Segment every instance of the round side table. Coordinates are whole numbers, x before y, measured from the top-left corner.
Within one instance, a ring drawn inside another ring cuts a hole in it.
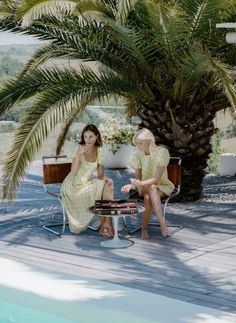
[[[109,239],[105,241],[101,242],[101,246],[105,247],[114,248],[123,248],[131,246],[134,242],[126,238],[125,239],[121,239],[118,234],[118,224],[119,218],[124,217],[135,215],[139,214],[144,212],[145,208],[143,206],[139,205],[138,206],[138,212],[134,214],[111,214],[105,215],[107,217],[112,217],[114,229],[114,235],[112,239]],[[102,214],[99,216],[104,216]]]

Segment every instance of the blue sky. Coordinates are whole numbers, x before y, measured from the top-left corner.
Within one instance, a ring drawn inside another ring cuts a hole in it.
[[[1,31],[0,34],[0,45],[4,45],[19,44],[25,44],[23,45],[30,44],[35,44],[41,42],[35,38],[28,36],[17,34],[10,33]]]

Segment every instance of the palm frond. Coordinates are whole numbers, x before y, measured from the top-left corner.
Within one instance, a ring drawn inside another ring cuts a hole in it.
[[[212,72],[213,70],[212,77],[214,78],[219,91],[222,89],[226,95],[227,98],[229,103],[229,108],[235,120],[236,120],[236,98],[235,83],[231,75],[231,71],[228,65],[223,63],[220,61],[214,58],[210,59],[210,60],[212,67]]]
[[[48,97],[40,101],[40,103],[29,109],[26,116],[15,133],[12,145],[6,156],[6,161],[3,168],[3,174],[2,178],[3,182],[3,191],[4,197],[11,201],[14,198],[16,189],[18,187],[20,179],[24,176],[26,168],[40,148],[43,141],[54,128],[58,122],[62,120],[73,108],[78,103],[76,96],[67,102],[63,99],[54,105],[49,104]]]
[[[67,133],[71,125],[75,119],[78,115],[82,114],[82,113],[87,105],[94,100],[92,99],[94,98],[86,98],[88,99],[83,99],[66,117],[63,122],[63,126],[58,136],[56,150],[56,155],[59,155],[61,151],[61,149],[64,143],[66,136]]]
[[[135,7],[139,1],[140,0],[129,0],[125,1],[118,1],[117,4],[117,9],[116,18],[119,23],[124,24],[126,21],[130,13]]]
[[[115,75],[111,74],[98,76],[91,70],[87,68],[82,68],[80,75],[77,71],[70,72],[72,78],[68,79],[67,70],[63,74],[65,79],[60,78],[57,87],[53,85],[44,90],[39,96],[37,101],[33,107],[28,110],[26,116],[17,130],[15,134],[13,144],[10,150],[7,154],[6,162],[3,169],[3,188],[4,196],[10,200],[14,198],[15,191],[19,183],[20,179],[24,174],[27,166],[41,146],[42,142],[57,123],[64,120],[66,116],[70,115],[75,108],[75,106],[79,106],[79,101],[82,102],[79,109],[83,109],[87,99],[96,97],[101,99],[115,93],[118,95],[126,95],[127,89],[129,89],[129,95],[131,95],[130,89],[135,85]],[[65,83],[67,78],[67,83]],[[134,94],[135,96],[135,87]]]
[[[225,0],[184,0],[179,2],[179,4],[184,10],[187,14],[188,18],[189,38],[191,41],[194,37],[199,36],[202,40],[205,34],[208,38],[210,37],[209,33],[211,29],[212,18],[215,19],[215,17],[220,16],[221,10],[226,7]],[[214,27],[215,30],[215,24]]]
[[[183,57],[180,71],[177,67],[176,73],[178,74],[178,82],[176,82],[174,96],[177,102],[182,102],[191,93],[193,94],[198,88],[198,95],[201,89],[201,100],[208,96],[211,98],[209,94],[214,87],[214,93],[215,99],[221,93],[225,93],[225,95],[221,96],[221,103],[228,99],[228,103],[232,113],[235,114],[236,100],[236,95],[234,86],[234,82],[230,74],[230,69],[228,65],[215,58],[213,58],[209,52],[198,45],[194,45],[191,50],[182,55]]]
[[[54,86],[58,85],[62,76],[68,75],[68,71],[63,74],[62,75],[60,70],[56,68],[52,69],[36,70],[33,73],[25,75],[23,78],[21,74],[19,77],[13,77],[5,82],[0,91],[0,113],[2,114],[13,106],[17,102],[22,101],[42,92],[46,88],[50,87],[53,83]]]
[[[15,10],[17,5],[17,1],[1,1],[0,4],[0,19],[5,19],[9,17],[13,17],[15,13]]]
[[[25,64],[23,69],[21,72],[21,76],[32,71],[37,69],[43,64],[51,59],[60,58],[64,58],[62,57],[69,58],[78,58],[77,52],[76,54],[69,48],[61,48],[61,46],[56,44],[50,43],[49,43],[36,50],[33,54],[30,60]]]
[[[203,50],[203,48],[198,44],[193,45],[191,49],[185,52],[182,52],[182,57],[180,65],[180,70],[177,66],[176,73],[176,77],[181,82],[176,82],[175,91],[174,97],[181,103],[184,97],[196,87],[198,86],[199,82],[201,82],[203,77],[211,71],[211,67],[209,65],[209,56],[207,52]]]
[[[114,7],[113,3],[108,1],[108,2],[101,0],[83,0],[78,3],[74,12],[77,15],[81,15],[86,17],[86,20],[90,15],[90,21],[94,20],[94,17],[98,22],[99,17],[106,19],[107,18],[113,18],[114,20]]]
[[[158,22],[161,27],[166,31],[166,27],[169,22],[169,19],[175,17],[177,17],[178,13],[178,12],[176,9],[176,7],[166,1],[162,2],[163,1],[150,1],[150,2],[148,6],[149,14],[152,18],[153,19]]]
[[[39,20],[40,19],[44,16],[46,15],[50,16],[52,15],[57,17],[61,17],[62,14],[72,14],[76,7],[76,1],[70,0],[72,1],[68,1],[48,0],[49,1],[41,0],[27,0],[23,1],[22,5],[18,6],[16,13],[16,17],[17,19],[21,19],[22,23],[21,24],[22,28],[25,28],[32,24],[35,20]]]

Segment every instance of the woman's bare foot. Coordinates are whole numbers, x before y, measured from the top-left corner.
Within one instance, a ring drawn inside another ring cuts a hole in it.
[[[101,227],[99,231],[99,235],[106,237],[112,237],[113,235],[113,229],[109,227],[104,226],[102,227]]]
[[[148,231],[146,230],[142,230],[141,235],[141,239],[144,240],[148,240],[149,236]]]
[[[106,218],[106,219],[103,226],[104,230],[109,236],[113,236],[114,235],[114,231],[113,228],[111,218]]]
[[[168,227],[166,225],[162,225],[164,226],[161,226],[162,234],[163,237],[169,237],[170,235],[170,233]]]

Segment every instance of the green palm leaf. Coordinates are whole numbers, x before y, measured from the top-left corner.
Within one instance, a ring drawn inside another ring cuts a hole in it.
[[[142,119],[141,127],[147,127],[153,130],[158,143],[165,143],[174,155],[182,155],[184,159],[184,182],[190,181],[191,189],[184,191],[183,195],[188,196],[195,186],[198,193],[195,198],[199,197],[200,188],[199,184],[203,177],[206,160],[211,148],[209,140],[214,131],[213,117],[217,111],[229,107],[235,111],[236,94],[233,81],[230,75],[230,66],[235,60],[235,49],[226,45],[223,31],[216,30],[215,23],[235,19],[235,0],[167,0],[125,1],[119,0],[35,1],[0,1],[0,30],[5,30],[32,35],[40,39],[50,41],[37,50],[20,75],[9,80],[0,87],[0,107],[2,113],[18,102],[31,97],[36,99],[36,103],[28,112],[16,134],[4,171],[5,195],[11,198],[26,167],[47,135],[59,121],[65,122],[57,142],[59,151],[74,117],[78,115],[90,100],[122,96],[129,116],[136,112]],[[76,64],[74,69],[59,65],[63,57]],[[83,66],[89,60],[97,67],[92,70]],[[181,131],[181,136],[174,136],[173,125]],[[52,60],[58,64],[54,67],[48,67]],[[21,17],[26,25],[24,29],[21,25]],[[77,6],[76,13],[71,9]]]
[[[4,198],[11,200],[14,198],[15,192],[20,180],[25,173],[26,167],[38,151],[43,141],[54,128],[59,121],[63,120],[63,117],[70,112],[74,105],[78,104],[76,96],[68,102],[63,99],[53,106],[47,97],[34,107],[33,107],[28,111],[26,116],[17,130],[15,134],[12,146],[7,154],[7,160],[3,168],[3,188]]]
[[[91,98],[85,99],[78,104],[65,118],[63,122],[63,126],[58,136],[56,150],[56,155],[59,155],[61,151],[61,149],[63,145],[68,131],[71,125],[75,119],[78,115],[82,114],[82,113],[87,105],[91,102],[92,102],[94,98],[90,97]]]
[[[21,24],[22,28],[26,28],[27,27],[33,23],[33,21],[38,20],[44,16],[45,15],[51,15],[55,16],[60,17],[62,13],[67,14],[72,14],[76,7],[76,1],[70,0],[72,1],[47,0],[49,1],[41,0],[24,0],[21,5],[16,12],[16,18],[23,20]]]

